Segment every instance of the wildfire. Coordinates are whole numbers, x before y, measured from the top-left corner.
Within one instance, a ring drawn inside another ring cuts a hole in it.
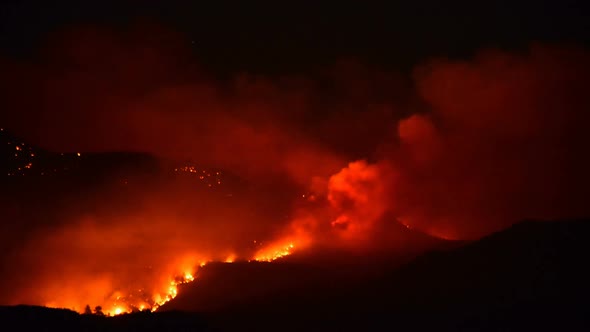
[[[264,249],[260,251],[255,255],[254,260],[260,262],[271,262],[289,255],[291,254],[295,247],[295,246],[291,241],[287,244],[281,244],[272,246]]]
[[[162,293],[155,292],[155,294],[151,297],[142,298],[140,294],[127,294],[125,295],[121,292],[115,293],[113,301],[110,306],[99,306],[95,307],[94,312],[96,314],[112,316],[131,313],[137,311],[149,310],[153,312],[166,303],[175,298],[178,294],[178,285],[185,284],[195,280],[195,275],[192,271],[187,271],[181,276],[171,278],[164,288],[166,290]],[[56,307],[55,303],[47,304],[50,307]],[[83,311],[87,314],[90,309],[89,307]],[[137,293],[143,293],[143,289],[139,289]]]
[[[137,311],[149,310],[153,312],[157,310],[162,306],[175,298],[178,294],[180,285],[192,282],[198,278],[195,270],[185,270],[185,272],[168,280],[163,292],[155,292],[153,296],[144,300],[139,300],[140,296],[128,294],[125,296],[121,293],[117,293],[110,306],[101,307],[96,307],[94,312],[110,316],[114,316],[131,313]],[[250,261],[263,262],[272,262],[292,254],[296,247],[294,241],[284,241],[282,242],[274,243],[258,251]],[[231,254],[218,262],[233,263],[239,258],[235,254]],[[207,265],[208,261],[198,261],[194,264],[196,269],[201,268]],[[143,293],[143,289],[139,289],[139,293]],[[56,305],[47,305],[51,307]],[[184,267],[188,264],[185,262]]]
[[[230,255],[226,258],[224,262],[227,263],[232,263],[236,260],[236,256],[233,254]]]

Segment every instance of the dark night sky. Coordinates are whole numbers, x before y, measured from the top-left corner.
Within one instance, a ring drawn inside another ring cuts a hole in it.
[[[200,62],[214,68],[231,71],[242,70],[258,72],[293,71],[310,66],[325,64],[344,56],[356,56],[369,63],[406,67],[430,56],[462,56],[484,47],[517,48],[526,46],[533,41],[545,42],[549,41],[572,42],[587,44],[590,40],[587,4],[583,1],[438,1],[434,0],[342,3],[289,1],[274,2],[186,1],[35,1],[20,1],[4,2],[0,8],[0,53],[18,56],[30,54],[47,33],[70,24],[90,23],[123,24],[139,19],[157,22],[187,35],[187,40],[192,40]]]

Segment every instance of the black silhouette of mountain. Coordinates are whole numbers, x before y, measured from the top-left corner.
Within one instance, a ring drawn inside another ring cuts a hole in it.
[[[398,268],[385,267],[379,270],[380,262],[374,266],[352,265],[323,275],[320,282],[299,282],[291,289],[270,290],[242,303],[236,303],[212,313],[212,318],[218,326],[233,330],[347,330],[450,330],[548,330],[570,328],[587,328],[586,318],[590,311],[587,305],[590,293],[589,280],[590,275],[586,268],[590,231],[590,220],[552,222],[526,222],[457,249],[430,252]],[[268,270],[283,270],[282,273],[266,273],[267,278],[260,282],[272,284],[274,278],[293,278],[298,280],[323,272],[267,265]],[[344,279],[345,269],[372,268],[379,273],[369,274],[364,280]],[[224,278],[231,291],[248,293],[249,284],[244,282],[236,285],[231,282],[232,271],[224,271]],[[198,282],[188,287],[209,287]],[[178,309],[172,301],[169,306]],[[323,273],[331,267],[325,266]],[[178,301],[186,300],[179,296]]]
[[[160,310],[178,310],[198,312],[206,311],[210,312],[232,310],[242,311],[241,306],[248,308],[259,306],[261,311],[266,311],[265,305],[275,306],[265,301],[290,301],[298,298],[298,293],[303,290],[312,296],[332,296],[331,291],[338,293],[345,289],[357,287],[355,283],[363,284],[367,280],[379,277],[385,271],[392,270],[409,261],[428,248],[448,249],[459,246],[462,242],[442,240],[408,228],[398,223],[390,223],[387,230],[398,234],[397,241],[398,246],[386,248],[373,248],[362,251],[349,249],[322,247],[318,244],[311,250],[296,251],[292,254],[272,262],[257,262],[211,263],[199,270],[197,282],[191,284],[181,285],[182,289],[176,299],[163,306]]]
[[[205,321],[199,315],[174,312],[157,313],[145,312],[114,317],[107,317],[95,315],[82,315],[66,309],[55,309],[32,306],[0,306],[0,320],[3,324],[2,329],[6,331],[12,330],[27,331],[150,331],[193,331],[198,332],[213,331],[208,328]]]

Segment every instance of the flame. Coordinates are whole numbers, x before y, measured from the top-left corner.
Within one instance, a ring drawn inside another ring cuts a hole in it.
[[[234,254],[230,254],[225,260],[224,262],[227,263],[232,263],[236,260],[236,256]]]
[[[164,261],[163,266],[151,266],[155,261],[144,267],[148,270],[135,274],[112,275],[108,273],[96,276],[92,275],[92,279],[85,278],[83,283],[74,287],[70,286],[65,289],[62,285],[55,284],[53,288],[43,293],[44,297],[53,301],[46,306],[72,309],[81,313],[88,312],[87,303],[91,311],[109,316],[116,316],[141,311],[156,311],[163,306],[177,297],[183,291],[181,285],[193,282],[198,279],[200,269],[213,262],[232,264],[237,261],[260,262],[273,262],[291,255],[297,250],[301,250],[307,247],[311,242],[311,221],[301,216],[293,216],[288,228],[283,231],[276,240],[263,243],[256,240],[251,241],[257,247],[252,251],[237,251],[233,248],[223,249],[217,253],[187,252],[180,251],[181,255]],[[185,171],[189,173],[204,174],[208,177],[209,173],[191,168]],[[212,178],[222,173],[211,173]],[[186,169],[177,169],[177,172],[184,171]],[[90,231],[94,234],[95,230],[90,227]],[[305,193],[306,198],[311,196]]]
[[[290,255],[295,247],[293,243],[291,242],[287,244],[282,244],[274,245],[268,248],[266,248],[260,251],[255,255],[254,260],[261,262],[271,262],[284,257]]]
[[[149,310],[154,312],[164,305],[178,296],[180,285],[194,282],[198,276],[198,269],[202,268],[210,262],[215,262],[215,260],[194,260],[194,257],[190,259],[184,259],[178,266],[176,275],[165,279],[165,283],[159,287],[160,291],[154,291],[152,296],[144,299],[139,295],[147,292],[141,288],[136,289],[138,294],[128,293],[121,291],[114,292],[105,303],[100,304],[100,311],[107,316],[114,316],[131,313],[137,311]],[[285,257],[293,253],[296,248],[295,242],[291,240],[274,242],[260,250],[248,261],[265,262],[272,262]],[[52,307],[61,308],[66,307],[82,313],[86,311],[78,305],[70,305],[64,306],[60,299],[46,304],[47,307]],[[237,254],[232,253],[224,259],[217,260],[217,262],[234,263],[238,258]]]
[[[156,311],[161,306],[175,298],[178,294],[178,286],[182,284],[186,284],[194,281],[195,277],[194,273],[190,271],[185,271],[182,277],[177,277],[171,280],[170,280],[168,288],[166,293],[162,295],[156,294],[153,299],[155,303],[152,308],[152,311]],[[201,267],[205,265],[207,263],[201,263]]]
[[[195,274],[191,271],[185,271],[181,277],[172,278],[169,282],[166,292],[163,294],[156,293],[152,298],[153,302],[152,304],[141,304],[137,306],[133,306],[128,304],[124,307],[120,305],[113,308],[115,309],[105,311],[106,314],[114,316],[126,313],[132,313],[134,308],[136,308],[142,311],[148,308],[153,312],[168,302],[176,298],[179,292],[178,286],[182,284],[186,284],[196,280]],[[273,244],[257,252],[251,261],[264,262],[272,262],[292,254],[295,249],[295,245],[293,242],[283,243],[279,243]],[[228,263],[232,263],[236,261],[237,256],[234,254],[230,254],[223,262]],[[202,260],[199,264],[199,268],[206,266],[207,262]]]

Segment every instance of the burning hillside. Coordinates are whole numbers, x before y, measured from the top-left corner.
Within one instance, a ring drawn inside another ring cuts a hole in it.
[[[357,163],[324,182],[328,188],[315,194],[294,194],[289,201],[301,201],[294,207],[287,225],[268,232],[268,219],[279,217],[266,208],[262,213],[252,209],[252,203],[258,200],[279,204],[272,190],[273,198],[258,191],[245,192],[237,190],[234,195],[216,195],[209,186],[201,184],[201,177],[215,175],[216,182],[223,178],[222,172],[194,171],[196,167],[175,168],[172,174],[178,174],[175,178],[156,179],[155,183],[140,182],[145,176],[114,172],[130,180],[123,185],[117,180],[115,185],[100,186],[74,198],[57,197],[79,206],[65,214],[58,211],[57,217],[76,218],[76,223],[69,221],[53,229],[43,228],[28,236],[31,240],[21,244],[21,249],[10,254],[8,264],[24,272],[15,282],[14,292],[7,292],[10,303],[30,303],[85,312],[90,308],[109,316],[145,310],[154,311],[177,296],[181,284],[198,280],[202,269],[210,263],[259,262],[274,262],[295,253],[303,253],[314,247],[358,250],[362,248],[383,247],[384,242],[370,235],[369,229],[358,228],[354,223],[361,219],[375,224],[384,212],[368,213],[366,188],[359,187],[356,192],[346,193],[367,177],[365,171],[366,163]],[[257,231],[251,224],[244,224],[245,217],[264,222]],[[397,248],[407,250],[416,243],[397,243]],[[352,224],[343,226],[335,222],[344,218]],[[188,178],[182,173],[197,174],[195,179]],[[347,199],[358,207],[343,205]],[[46,217],[54,219],[50,212],[46,210]],[[276,212],[283,213],[286,208],[279,208]],[[244,236],[259,240],[243,240]],[[257,216],[246,215],[257,212]]]

